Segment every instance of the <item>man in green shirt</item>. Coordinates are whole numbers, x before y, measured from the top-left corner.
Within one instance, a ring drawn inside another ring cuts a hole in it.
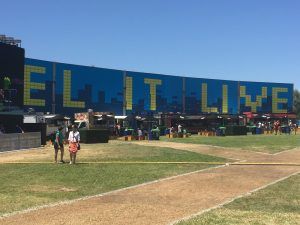
[[[62,132],[63,127],[59,127],[55,134],[54,148],[55,152],[55,163],[57,163],[57,159],[58,149],[60,149],[61,153],[61,159],[59,163],[65,163],[63,159],[64,153],[64,136]]]
[[[160,133],[160,129],[156,126],[154,126],[154,127],[151,131],[152,135],[152,139],[155,140],[159,140]]]

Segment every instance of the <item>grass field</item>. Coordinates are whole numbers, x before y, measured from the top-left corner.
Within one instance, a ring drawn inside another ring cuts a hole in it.
[[[78,165],[58,164],[53,164],[53,148],[47,147],[42,150],[24,151],[16,153],[10,153],[0,154],[0,216],[4,214],[25,209],[36,206],[98,194],[150,181],[207,168],[213,165],[203,164],[125,164],[127,162],[217,162],[224,163],[230,161],[223,158],[205,155],[193,152],[168,148],[144,146],[118,141],[112,141],[107,144],[82,145],[82,150],[78,151]],[[179,223],[182,225],[203,224],[213,225],[252,224],[266,224],[271,225],[280,224],[299,225],[300,217],[300,174],[244,198],[239,199],[221,208],[202,215],[191,220]],[[234,137],[208,137],[194,136],[187,138],[168,139],[162,136],[162,141],[189,143],[228,147],[243,149],[273,153],[294,148],[300,146],[300,136],[290,135],[273,136],[261,135],[249,135]],[[116,162],[125,162],[123,164],[103,164],[97,162]],[[67,150],[64,158],[68,161]],[[14,162],[14,164],[8,164],[4,162]],[[41,165],[34,162],[42,162]]]
[[[300,225],[300,175],[298,174],[267,188],[254,193],[250,196],[238,199],[231,203],[220,208],[204,214],[193,219],[178,224],[181,225],[242,225],[246,224],[261,225]]]
[[[201,144],[216,146],[238,148],[247,150],[263,152],[270,153],[275,153],[295,148],[300,146],[300,135],[287,135],[257,135],[237,136],[215,137],[208,137],[193,135],[188,138],[176,138],[170,139],[165,137],[161,137],[161,140],[166,141],[186,143]]]
[[[42,164],[0,164],[0,215],[11,212],[24,209],[35,206],[40,205],[97,194],[154,180],[175,175],[202,169],[209,167],[208,165],[190,164],[129,164],[83,164],[73,165],[52,163],[53,159],[53,149],[49,149],[32,155],[26,153],[21,157],[16,159],[15,162],[30,161],[50,162]],[[108,161],[149,161],[153,162],[168,161],[177,161],[226,162],[226,159],[185,151],[163,148],[138,146],[121,142],[114,142],[110,144],[83,145],[78,155],[78,162],[82,162],[91,161],[95,162]]]

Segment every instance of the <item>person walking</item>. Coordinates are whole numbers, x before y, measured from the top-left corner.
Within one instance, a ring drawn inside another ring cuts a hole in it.
[[[63,128],[64,127],[59,127],[55,134],[55,138],[54,145],[55,154],[54,159],[55,157],[55,163],[57,163],[57,157],[59,148],[60,149],[61,155],[60,154],[60,159],[59,163],[65,163],[63,159],[64,155],[64,136],[62,132]]]
[[[178,133],[182,133],[182,125],[180,123],[178,126]]]
[[[72,126],[72,131],[70,131],[68,139],[69,143],[70,160],[70,164],[75,164],[76,160],[76,156],[77,152],[80,148],[80,143],[79,145],[80,139],[80,134],[77,129],[77,126],[75,125]]]
[[[280,125],[278,120],[274,122],[274,128],[275,134],[276,136],[279,130]]]
[[[297,135],[298,125],[296,122],[294,125],[294,134]]]
[[[138,140],[143,140],[143,133],[141,129],[139,127],[138,129]]]

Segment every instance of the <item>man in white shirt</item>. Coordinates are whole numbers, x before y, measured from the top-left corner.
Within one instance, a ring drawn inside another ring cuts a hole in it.
[[[182,133],[182,125],[179,124],[178,127],[178,133]]]

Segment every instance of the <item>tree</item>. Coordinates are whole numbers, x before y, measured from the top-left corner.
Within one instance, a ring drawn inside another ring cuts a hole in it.
[[[298,119],[299,117],[300,119],[300,91],[299,91],[295,89],[294,92],[294,99],[293,110],[296,114]]]

